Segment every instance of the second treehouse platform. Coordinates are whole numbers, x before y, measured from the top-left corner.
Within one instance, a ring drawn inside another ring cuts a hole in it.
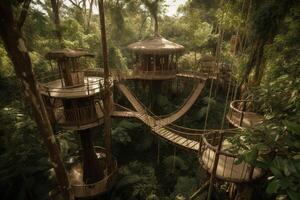
[[[135,76],[145,80],[162,80],[171,79],[175,78],[177,73],[178,67],[177,63],[178,61],[178,57],[183,50],[185,50],[183,46],[170,41],[160,36],[152,36],[154,37],[128,45],[128,50],[134,53],[136,57],[135,67],[134,74]]]

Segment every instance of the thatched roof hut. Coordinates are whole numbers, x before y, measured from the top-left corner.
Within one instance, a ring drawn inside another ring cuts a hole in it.
[[[127,46],[128,50],[138,54],[172,54],[180,52],[184,50],[184,46],[181,45],[170,41],[160,36],[156,36],[137,42],[131,44]]]

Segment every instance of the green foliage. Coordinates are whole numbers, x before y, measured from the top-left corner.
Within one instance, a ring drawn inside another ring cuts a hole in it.
[[[47,199],[47,193],[52,184],[51,165],[46,157],[48,157],[42,143],[37,136],[37,130],[35,124],[28,116],[28,115],[22,112],[18,109],[6,107],[0,110],[0,119],[2,123],[0,129],[1,134],[0,137],[0,187],[2,191],[2,199],[14,199],[23,200],[28,199],[28,197],[36,199]]]
[[[194,190],[195,191],[197,188],[197,180],[195,178],[191,177],[182,176],[184,177],[179,177],[175,186],[175,191],[173,192],[177,195],[179,194],[184,196],[187,200],[192,194]]]
[[[116,186],[112,199],[129,199],[133,200],[144,199],[155,199],[154,196],[157,190],[157,186],[158,186],[154,170],[153,168],[144,164],[143,164],[136,161],[130,163],[126,166],[121,168],[119,171],[122,177],[121,179]]]
[[[118,126],[112,130],[112,135],[114,140],[125,145],[131,142],[131,138],[129,132],[133,131],[136,128],[140,126],[138,123],[133,123],[127,120],[123,120],[118,123]]]

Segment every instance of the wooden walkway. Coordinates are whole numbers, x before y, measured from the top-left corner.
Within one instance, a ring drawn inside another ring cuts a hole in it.
[[[196,101],[201,93],[204,87],[205,83],[205,79],[200,81],[199,81],[189,97],[187,99],[180,109],[175,112],[168,115],[169,116],[161,119],[158,119],[158,123],[162,126],[168,125],[169,124],[177,120],[183,116],[192,106]],[[118,87],[120,90],[126,97],[130,102],[137,112],[142,113],[146,112],[145,110],[136,98],[127,87],[123,84],[119,83]]]
[[[190,150],[196,153],[198,153],[197,152],[199,148],[199,142],[188,138],[171,131],[164,127],[159,124],[158,120],[156,120],[152,117],[146,114],[147,113],[142,113],[131,111],[114,111],[111,115],[118,117],[132,117],[136,118],[140,120],[144,123],[151,128],[152,132],[158,136],[174,145],[178,146],[187,150]]]

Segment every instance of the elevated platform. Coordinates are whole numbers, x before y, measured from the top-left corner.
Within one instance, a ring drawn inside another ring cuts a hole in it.
[[[230,103],[230,107],[227,115],[226,116],[227,120],[234,126],[240,128],[248,128],[253,127],[262,123],[263,123],[263,116],[254,112],[246,111],[242,111],[247,109],[247,103],[253,103],[252,101],[244,100],[235,100]]]
[[[257,179],[263,175],[263,171],[259,168],[255,168],[247,163],[243,161],[238,164],[235,163],[239,160],[238,154],[230,153],[230,149],[233,145],[229,143],[225,140],[227,132],[222,142],[222,147],[219,153],[219,158],[217,161],[216,174],[215,174],[217,178],[226,181],[238,183],[247,182]],[[199,161],[202,167],[210,173],[212,173],[213,168],[217,152],[217,146],[219,142],[220,138],[220,132],[214,132],[216,133],[203,134],[200,143],[200,154]]]
[[[104,89],[104,81],[103,74],[102,70],[98,69],[94,69],[92,70],[84,70],[75,72],[70,74],[70,79],[75,83],[74,86],[66,86],[63,80],[58,73],[42,74],[40,78],[38,78],[39,86],[41,93],[52,98],[70,99],[83,98],[96,95],[101,93]],[[113,85],[113,80],[111,77],[110,82],[110,87],[114,86]]]
[[[114,161],[114,165],[113,172],[109,174],[106,173],[104,178],[101,180],[95,183],[91,184],[85,184],[83,181],[83,170],[82,163],[80,162],[74,163],[71,167],[69,171],[70,180],[73,191],[76,198],[84,198],[93,197],[104,193],[111,189],[115,182],[117,177],[117,163],[118,162]],[[99,160],[99,162],[103,161],[104,164],[105,162],[104,160],[106,156],[105,152],[105,149],[104,149],[100,147],[95,147],[96,154]],[[103,170],[106,171],[106,169]]]

